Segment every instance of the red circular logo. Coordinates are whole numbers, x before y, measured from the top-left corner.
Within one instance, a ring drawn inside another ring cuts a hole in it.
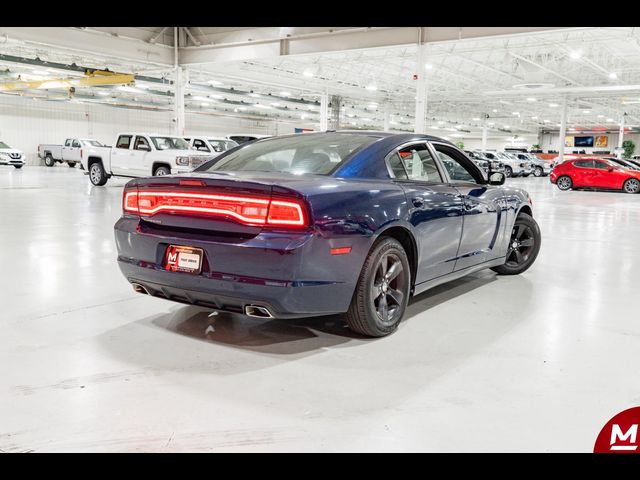
[[[640,407],[633,407],[619,413],[609,420],[600,432],[597,438],[594,448],[594,453],[640,453],[640,439],[638,430],[640,425]]]

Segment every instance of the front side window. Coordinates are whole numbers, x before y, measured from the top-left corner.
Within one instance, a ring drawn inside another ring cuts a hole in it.
[[[135,150],[139,150],[150,151],[151,149],[149,144],[146,138],[145,137],[137,136],[135,142],[134,148]]]
[[[81,146],[79,142],[77,140],[73,140],[72,145],[72,147],[79,148]]]
[[[328,175],[347,158],[357,150],[376,141],[376,137],[366,135],[344,134],[334,133],[317,135],[312,134],[286,137],[276,137],[262,141],[248,144],[224,157],[219,161],[208,167],[205,171],[250,171],[283,172],[301,175],[308,174]]]
[[[193,143],[193,146],[196,150],[201,151],[209,152],[210,151],[204,141],[199,139],[195,139]]]
[[[118,139],[116,146],[116,148],[123,149],[129,149],[130,147],[132,136],[130,135],[120,135]]]
[[[150,138],[151,139],[157,150],[188,150],[189,146],[187,142],[182,138],[178,137],[162,136],[155,136]]]
[[[445,146],[438,145],[434,145],[438,156],[448,173],[452,183],[482,183],[481,173],[469,165],[471,162],[453,149]]]
[[[595,161],[594,163],[594,167],[597,169],[605,170],[609,168],[615,166],[605,161]]]

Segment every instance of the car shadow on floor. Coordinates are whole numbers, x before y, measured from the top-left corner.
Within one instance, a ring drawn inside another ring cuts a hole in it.
[[[272,354],[298,354],[351,343],[371,342],[376,340],[355,333],[349,329],[340,315],[304,318],[291,320],[267,320],[252,318],[221,312],[211,316],[211,312],[197,307],[181,307],[169,314],[159,316],[151,320],[152,324],[165,330],[203,341]],[[480,272],[436,287],[414,297],[410,300],[402,327],[414,317],[455,298],[495,281],[496,277],[492,272]]]

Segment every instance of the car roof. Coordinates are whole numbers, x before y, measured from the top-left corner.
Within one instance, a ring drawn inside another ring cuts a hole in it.
[[[269,140],[277,138],[295,137],[300,135],[311,136],[318,136],[332,134],[340,134],[357,135],[373,137],[381,139],[392,139],[402,143],[414,141],[430,141],[439,142],[453,146],[456,146],[451,142],[442,138],[426,134],[410,133],[397,133],[380,131],[364,130],[329,130],[322,132],[296,133],[286,135],[282,135],[259,140]]]

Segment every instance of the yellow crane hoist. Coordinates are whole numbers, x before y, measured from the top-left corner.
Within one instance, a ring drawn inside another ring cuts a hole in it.
[[[36,89],[67,89],[79,87],[87,87],[109,85],[128,85],[134,83],[136,77],[131,74],[126,74],[102,70],[94,70],[92,71],[86,71],[84,77],[70,78],[63,78],[39,80],[27,81],[17,81],[0,83],[0,92],[5,91],[16,91]]]

